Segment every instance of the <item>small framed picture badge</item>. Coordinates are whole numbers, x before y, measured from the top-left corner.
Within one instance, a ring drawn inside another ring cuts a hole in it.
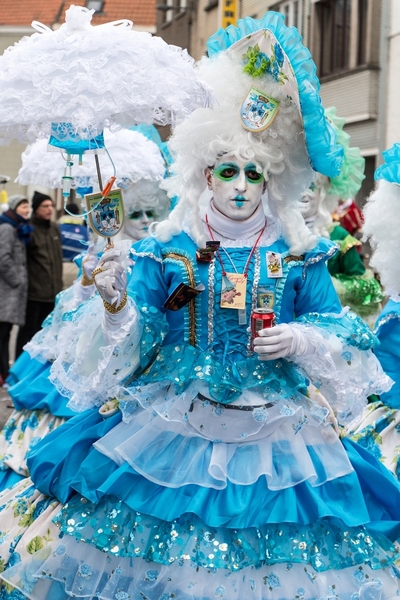
[[[103,237],[110,238],[118,234],[122,228],[124,220],[124,213],[122,191],[119,187],[110,191],[107,198],[103,198],[101,193],[90,194],[85,196],[90,224],[94,232]]]

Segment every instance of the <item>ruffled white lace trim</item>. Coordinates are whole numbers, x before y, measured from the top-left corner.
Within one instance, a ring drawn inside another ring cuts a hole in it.
[[[312,324],[306,324],[292,323],[291,325],[304,333],[315,348],[315,352],[308,356],[290,358],[290,360],[303,369],[312,382],[322,393],[334,410],[340,423],[348,422],[361,412],[366,404],[368,396],[372,394],[380,394],[389,390],[394,382],[384,372],[379,362],[371,350],[363,351],[351,346],[347,346],[341,338],[327,331]]]
[[[58,336],[62,328],[66,326],[69,322],[62,319],[66,312],[71,311],[90,298],[95,292],[95,286],[89,286],[85,287],[80,284],[80,280],[76,280],[71,287],[60,294],[52,315],[51,323],[39,331],[23,348],[30,354],[31,358],[35,358],[41,362],[53,361],[57,354],[57,344]]]
[[[282,233],[282,229],[279,220],[269,216],[267,218],[267,226],[259,242],[259,246],[269,247],[281,237]],[[221,234],[217,237],[223,247],[243,248],[244,247],[253,247],[258,238],[259,232],[249,237],[241,237],[237,239],[233,239],[224,238]],[[188,223],[184,221],[182,229],[192,240],[193,238]],[[208,228],[207,231],[207,236],[208,235]]]
[[[164,393],[159,399],[159,404],[148,411],[137,411],[135,418],[128,423],[122,422],[94,445],[101,452],[120,465],[127,463],[148,480],[165,487],[179,487],[191,484],[217,489],[224,489],[228,482],[241,485],[253,485],[260,477],[265,476],[269,490],[287,489],[307,480],[314,487],[353,471],[345,451],[333,429],[315,420],[307,406],[299,406],[291,402],[279,402],[266,410],[242,411],[213,406],[196,399],[191,407],[191,400],[177,397],[173,406],[166,408],[163,403]]]
[[[17,44],[9,48],[0,58],[0,138],[5,144],[16,138],[22,142],[34,142],[38,137],[49,137],[51,122],[72,124],[73,129],[83,137],[94,137],[106,126],[118,125],[128,127],[137,123],[152,123],[167,124],[184,117],[199,106],[208,106],[212,94],[208,86],[199,80],[193,68],[194,62],[184,49],[168,45],[160,38],[147,33],[130,30],[129,22],[110,23],[95,27],[85,22],[84,8],[72,6],[67,13],[68,22],[54,31],[42,25],[40,32],[24,38]]]
[[[71,596],[91,600],[96,597],[102,600],[127,600],[135,598],[157,598],[161,600],[176,598],[213,600],[218,599],[241,600],[306,600],[310,599],[327,600],[393,600],[398,597],[397,581],[389,568],[374,571],[367,565],[354,566],[346,569],[317,572],[309,565],[290,563],[276,564],[259,568],[247,567],[233,573],[221,568],[212,570],[193,565],[189,556],[165,566],[138,558],[119,558],[64,535],[64,539],[55,541],[5,572],[0,577],[23,592],[31,600],[46,600],[49,596],[49,579],[60,582],[60,588],[57,592],[57,600],[68,600]],[[210,542],[210,554],[215,546]]]
[[[59,393],[70,398],[68,407],[75,411],[80,412],[92,407],[102,405],[108,398],[118,395],[117,386],[120,378],[133,372],[139,364],[139,344],[142,326],[139,313],[130,297],[128,300],[126,321],[111,335],[104,336],[102,327],[104,308],[102,298],[96,295],[82,308],[82,314],[78,314],[69,325],[60,332],[58,347],[58,355],[50,370],[50,379],[57,389]],[[81,331],[83,322],[85,330]]]

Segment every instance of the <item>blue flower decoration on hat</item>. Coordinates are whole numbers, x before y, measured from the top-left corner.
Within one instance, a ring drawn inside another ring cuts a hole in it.
[[[383,152],[382,155],[385,162],[375,170],[374,177],[375,180],[379,180],[383,179],[391,183],[400,184],[400,143],[395,143],[390,149]]]
[[[303,46],[301,37],[296,28],[288,28],[284,23],[284,16],[280,13],[269,11],[263,18],[258,20],[247,17],[238,21],[237,26],[230,25],[226,30],[221,28],[207,41],[207,49],[210,57],[233,46],[246,38],[248,42],[248,50],[243,54],[244,70],[253,77],[261,77],[268,74],[276,81],[283,84],[287,76],[283,68],[284,59],[287,58],[290,69],[290,75],[294,80],[297,89],[304,129],[307,150],[313,169],[331,178],[339,174],[343,159],[343,149],[337,142],[335,131],[325,116],[319,93],[320,85],[316,72],[316,66],[308,49]],[[277,41],[271,46],[270,52],[263,52],[252,40],[252,34],[266,30],[271,32]]]

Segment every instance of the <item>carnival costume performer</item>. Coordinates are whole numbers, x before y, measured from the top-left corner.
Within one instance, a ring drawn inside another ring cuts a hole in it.
[[[26,346],[25,350],[13,366],[12,377],[17,380],[9,390],[15,409],[8,419],[0,435],[0,491],[29,475],[25,459],[29,451],[37,442],[75,414],[68,406],[69,397],[65,390],[58,390],[49,379],[51,366],[63,342],[60,330],[68,325],[74,311],[94,294],[95,288],[92,273],[98,262],[98,254],[104,250],[104,242],[100,238],[96,244],[92,243],[77,261],[82,273],[71,287],[58,295],[55,309],[46,320],[43,327]],[[164,161],[157,146],[136,131],[122,131],[106,137],[110,144],[113,158],[120,176],[118,183],[124,187],[124,203],[125,219],[118,238],[125,241],[124,254],[128,257],[131,245],[147,236],[150,223],[164,218],[168,213],[169,202],[165,192],[158,187],[164,176]],[[52,153],[50,163],[46,160],[45,150],[40,142],[36,148],[32,148],[23,158],[23,165],[19,176],[27,183],[32,183],[32,176],[38,177],[43,185],[59,185],[63,169],[61,155]],[[86,168],[87,183],[92,184],[93,173]]]
[[[348,441],[341,442],[331,424],[334,419],[329,405],[309,382],[315,381],[342,418],[359,411],[370,391],[387,388],[387,379],[370,349],[375,337],[356,316],[343,314],[324,262],[335,249],[328,240],[318,240],[306,227],[296,207],[297,198],[313,177],[309,157],[317,169],[333,176],[340,165],[340,149],[334,145],[319,100],[315,67],[296,30],[285,28],[281,14],[268,13],[260,22],[247,18],[210,39],[209,55],[199,70],[215,91],[219,104],[215,109],[198,109],[176,128],[170,145],[177,161],[170,191],[180,199],[174,211],[136,251],[137,261],[127,289],[118,247],[105,253],[94,278],[106,311],[99,311],[100,298],[93,298],[73,322],[77,336],[66,354],[55,361],[70,379],[71,403],[83,410],[116,396],[124,419],[96,442],[70,483],[78,491],[60,511],[23,483],[1,496],[0,528],[8,537],[0,551],[9,556],[11,537],[25,533],[12,544],[11,567],[2,573],[5,597],[12,595],[12,585],[30,599],[79,597],[124,600],[140,598],[162,599],[263,598],[287,599],[376,597],[385,600],[397,597],[394,542],[399,536],[400,487],[379,462]],[[266,289],[273,298],[278,326],[262,331],[251,351],[250,312],[265,300]],[[234,307],[225,308],[220,296],[226,278],[241,292]],[[199,211],[198,200],[207,185],[213,195],[203,215]],[[38,506],[46,509],[27,529],[26,522]],[[266,219],[262,199],[267,188],[270,216]],[[68,431],[70,421],[53,433],[61,445],[63,429]],[[242,102],[248,108],[241,121],[237,111]],[[91,324],[82,337],[79,330],[84,319]]]
[[[355,196],[358,192],[365,177],[364,173],[365,161],[361,156],[359,148],[350,146],[350,136],[342,130],[346,120],[337,116],[335,106],[325,110],[325,114],[335,129],[338,142],[343,146],[344,158],[340,174],[335,177],[330,178],[318,173],[316,181],[308,190],[303,193],[299,206],[308,227],[317,235],[327,237],[339,245],[339,252],[328,261],[327,265],[342,306],[347,306],[368,322],[372,329],[380,311],[383,294],[379,283],[370,269],[366,269],[356,248],[362,243],[347,232],[338,222],[333,221],[331,215],[337,206],[339,197]]]
[[[400,479],[400,324],[400,273],[398,259],[398,233],[400,222],[399,211],[400,191],[400,144],[396,143],[393,147],[383,153],[385,163],[376,170],[375,178],[379,183],[368,199],[365,209],[364,237],[370,241],[373,252],[371,264],[379,273],[382,284],[389,299],[376,322],[375,332],[381,344],[375,348],[375,352],[385,371],[395,382],[389,391],[380,395],[380,400],[369,404],[364,410],[363,414],[347,426],[347,433],[359,444],[368,450]]]

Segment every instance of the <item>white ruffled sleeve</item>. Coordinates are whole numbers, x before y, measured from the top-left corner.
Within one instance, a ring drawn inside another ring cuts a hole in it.
[[[321,392],[327,399],[337,415],[339,423],[345,423],[353,419],[366,405],[368,396],[372,394],[380,394],[389,390],[393,383],[391,379],[385,374],[378,360],[371,350],[377,341],[373,333],[361,319],[354,314],[345,309],[339,314],[324,314],[312,313],[304,315],[290,325],[305,334],[314,348],[314,352],[305,356],[296,356],[289,360],[302,369],[310,380]]]
[[[50,378],[61,394],[70,398],[69,407],[78,412],[100,405],[111,399],[123,397],[126,385],[147,367],[154,358],[160,347],[168,329],[164,312],[162,312],[163,294],[160,288],[162,281],[161,255],[145,252],[144,256],[139,258],[128,277],[128,301],[124,310],[115,315],[106,313],[101,297],[97,294],[76,311],[68,327],[63,329],[59,337],[58,354],[51,368]],[[155,241],[145,242],[155,247],[153,252],[158,252]]]
[[[140,340],[143,329],[143,320],[135,303],[130,297],[118,328],[107,327],[105,319],[103,302],[100,296],[96,295],[82,306],[76,313],[69,325],[60,332],[57,357],[51,368],[50,378],[61,394],[70,398],[69,407],[78,412],[100,405],[117,394],[118,387],[122,380],[137,369],[140,364]]]
[[[82,286],[79,279],[74,282],[69,288],[61,292],[57,295],[55,308],[45,320],[41,330],[26,344],[24,348],[29,354],[31,358],[34,358],[40,362],[53,361],[55,357],[59,333],[69,320],[69,313],[74,310],[81,304],[89,299],[95,293],[95,286]]]

